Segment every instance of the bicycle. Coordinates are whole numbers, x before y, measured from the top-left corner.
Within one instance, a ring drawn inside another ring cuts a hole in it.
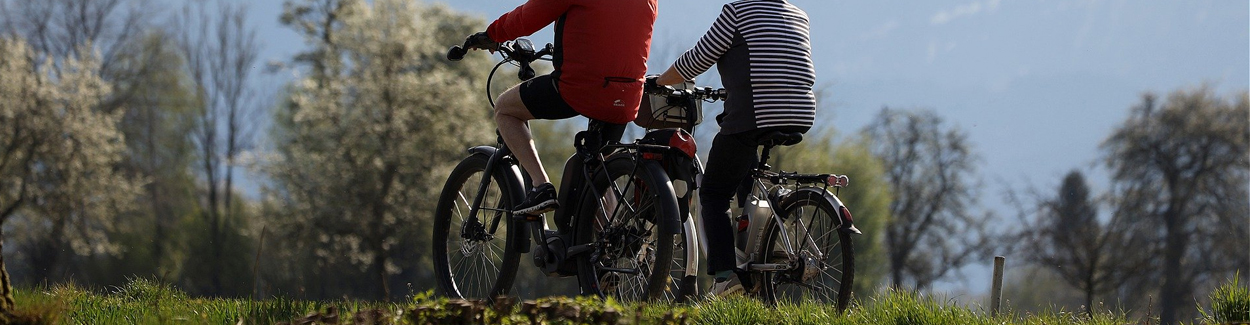
[[[861,234],[853,225],[851,213],[835,194],[828,191],[831,186],[836,191],[850,184],[848,176],[829,174],[802,174],[794,172],[774,172],[767,163],[773,147],[794,145],[802,140],[802,133],[784,133],[775,131],[761,135],[758,140],[763,150],[758,165],[751,171],[750,191],[739,191],[738,202],[744,213],[738,219],[739,236],[734,240],[738,266],[752,274],[753,286],[748,292],[772,304],[784,301],[795,302],[805,298],[832,304],[840,311],[848,306],[854,275],[854,256],[850,234]],[[697,123],[699,101],[723,100],[727,95],[726,90],[708,88],[680,89],[661,87],[647,92],[665,97],[670,109],[686,110],[678,115],[685,118],[680,127],[684,130],[692,130]],[[696,158],[684,164],[666,165],[674,180],[697,179],[703,168]],[[698,227],[684,227],[685,237],[703,240],[701,223]],[[680,282],[689,283],[684,289],[693,290],[694,280]],[[687,259],[697,259],[697,254],[686,254]],[[696,245],[706,252],[706,243]],[[689,231],[697,231],[700,235],[689,235]]]
[[[639,143],[618,143],[625,127],[591,119],[586,130],[577,133],[573,142],[577,152],[566,161],[558,199],[560,207],[553,213],[557,229],[551,230],[544,215],[514,215],[511,210],[523,197],[530,185],[502,138],[497,137],[496,146],[476,146],[452,171],[440,195],[435,215],[434,240],[434,260],[440,292],[452,298],[494,299],[508,294],[514,281],[521,254],[531,252],[534,266],[553,278],[577,275],[582,294],[603,297],[612,296],[622,300],[656,299],[666,295],[674,235],[679,234],[678,209],[671,182],[654,158],[674,149],[668,146]],[[535,76],[530,62],[546,59],[553,52],[551,43],[537,52],[526,38],[500,44],[498,51],[504,57],[491,72],[489,81],[501,65],[512,62],[519,66],[518,78],[525,81]],[[464,45],[450,48],[447,59],[460,60],[470,47],[478,46],[467,41]],[[531,251],[530,239],[537,248]]]
[[[769,303],[798,302],[802,299],[812,299],[818,302],[832,304],[840,311],[845,310],[849,302],[854,275],[854,252],[850,234],[862,234],[853,224],[853,219],[849,210],[834,193],[827,191],[831,186],[837,191],[850,184],[846,175],[824,174],[802,174],[794,172],[773,172],[767,163],[772,147],[793,145],[802,140],[802,133],[771,132],[760,136],[762,151],[760,162],[751,174],[751,190],[745,199],[745,220],[739,217],[739,230],[747,233],[736,244],[739,266],[752,274],[757,285],[751,291]]]

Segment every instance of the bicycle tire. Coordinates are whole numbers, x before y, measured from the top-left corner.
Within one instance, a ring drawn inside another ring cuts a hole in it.
[[[522,240],[520,229],[507,212],[522,199],[519,178],[512,168],[496,168],[482,204],[485,208],[479,210],[476,220],[500,220],[494,233],[489,232],[490,222],[480,222],[464,231],[469,208],[477,194],[480,178],[490,157],[486,154],[475,153],[461,161],[450,174],[441,192],[435,214],[433,233],[434,264],[440,293],[451,298],[472,299],[491,299],[508,294],[515,278],[521,253],[516,249],[515,241]],[[472,270],[480,270],[482,274],[474,274]],[[453,261],[457,254],[463,258]],[[499,167],[511,167],[499,163]]]
[[[801,256],[815,256],[812,241],[825,256],[812,258],[818,265],[819,273],[805,276],[802,271],[766,272],[762,278],[762,298],[767,302],[774,304],[781,302],[798,303],[803,299],[814,298],[815,302],[835,305],[838,311],[844,311],[849,303],[854,275],[854,260],[853,247],[849,232],[840,229],[841,221],[839,210],[827,192],[816,188],[801,188],[783,198],[779,206],[779,214],[789,232],[791,244]],[[760,263],[776,263],[789,258],[780,244],[780,229],[771,217],[764,227],[764,237],[758,253]],[[826,226],[820,229],[817,225]],[[803,262],[809,259],[800,258]],[[805,267],[810,263],[802,263]]]
[[[588,194],[582,201],[577,221],[576,240],[578,244],[590,243],[594,249],[577,257],[579,283],[584,295],[615,298],[621,301],[657,300],[663,297],[669,286],[669,273],[676,236],[680,234],[677,202],[668,178],[658,164],[635,160],[631,153],[611,155],[596,172],[591,183],[597,192],[602,194],[599,199]],[[628,200],[613,200],[617,196]],[[607,201],[603,206],[596,201]],[[636,274],[627,274],[632,270]]]

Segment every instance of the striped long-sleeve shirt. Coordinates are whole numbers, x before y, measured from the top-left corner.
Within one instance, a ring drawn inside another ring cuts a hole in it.
[[[720,15],[709,30],[694,47],[683,54],[673,65],[686,80],[691,80],[716,64],[729,95],[725,102],[723,114],[716,116],[722,133],[731,134],[769,127],[811,127],[815,116],[815,100],[812,88],[815,81],[815,73],[812,61],[809,31],[809,20],[805,12],[783,0],[742,0],[725,5]]]

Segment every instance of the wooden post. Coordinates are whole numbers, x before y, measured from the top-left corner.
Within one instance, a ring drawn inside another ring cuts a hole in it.
[[[993,281],[991,291],[991,303],[990,301],[991,316],[996,317],[1000,308],[1001,301],[1003,273],[1004,271],[1005,257],[1001,256],[996,256],[994,260]]]
[[[259,292],[259,272],[260,258],[263,246],[263,240],[264,240],[267,228],[267,225],[262,226],[262,231],[258,242],[257,251],[255,258],[254,268],[253,285],[253,300],[259,300],[260,298],[258,294]]]

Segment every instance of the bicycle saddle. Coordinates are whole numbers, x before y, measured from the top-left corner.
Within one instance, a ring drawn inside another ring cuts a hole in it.
[[[769,146],[790,146],[799,143],[803,138],[803,134],[798,132],[790,132],[773,131],[762,134],[758,138],[759,144]]]

